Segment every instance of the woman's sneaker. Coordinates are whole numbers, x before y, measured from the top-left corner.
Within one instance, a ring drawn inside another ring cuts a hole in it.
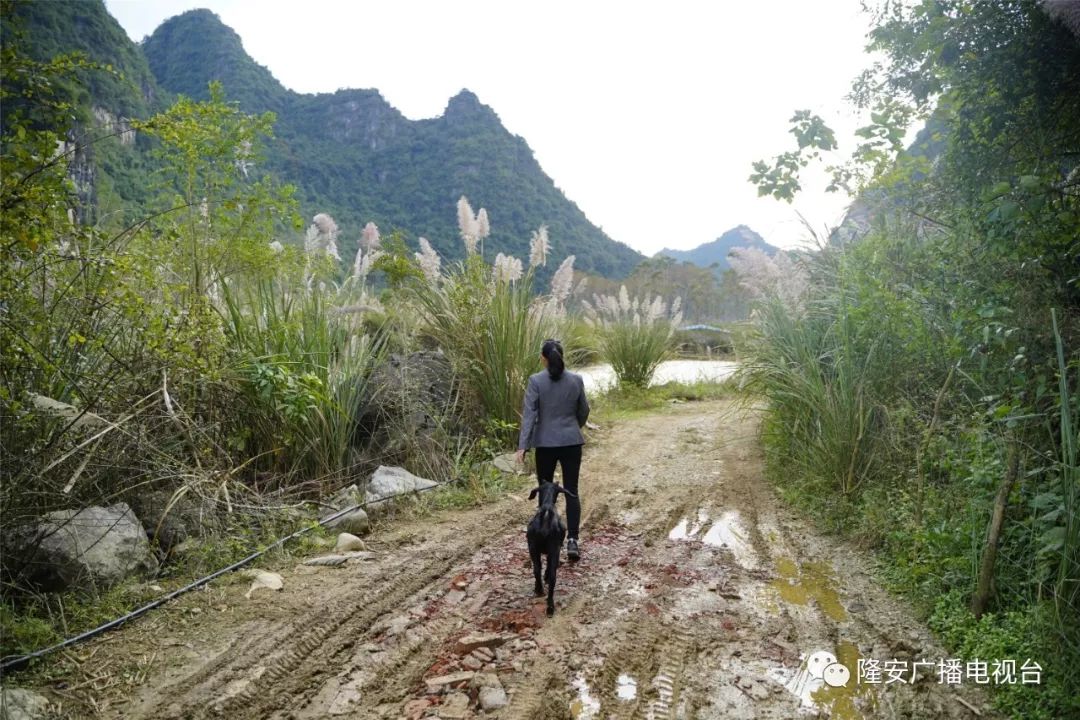
[[[568,560],[574,561],[578,560],[580,556],[578,542],[576,539],[569,539],[567,542],[567,556]]]

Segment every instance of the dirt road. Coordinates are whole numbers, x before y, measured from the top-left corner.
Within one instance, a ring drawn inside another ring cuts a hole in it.
[[[245,599],[246,581],[222,585],[192,594],[167,609],[77,651],[87,671],[111,679],[63,691],[69,709],[109,718],[495,718],[521,720],[792,718],[803,714],[837,718],[974,718],[967,706],[987,707],[976,687],[941,685],[935,669],[923,666],[918,682],[856,683],[858,659],[915,660],[947,657],[905,608],[872,583],[860,554],[820,535],[783,508],[764,480],[755,416],[727,402],[677,404],[662,412],[614,423],[590,438],[581,482],[584,512],[582,561],[560,568],[555,617],[544,617],[544,601],[533,597],[523,530],[533,508],[522,493],[485,507],[401,522],[366,539],[375,557],[335,567],[282,567],[283,591],[260,590]],[[852,675],[847,685],[833,688],[810,676],[814,651],[831,652]]]

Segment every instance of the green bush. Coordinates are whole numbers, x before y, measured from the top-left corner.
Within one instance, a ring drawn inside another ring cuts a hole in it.
[[[677,298],[669,316],[667,305],[660,296],[631,299],[624,285],[617,296],[596,296],[596,305],[587,305],[590,319],[597,332],[600,355],[607,362],[611,364],[619,384],[641,388],[648,387],[658,366],[671,355],[673,348],[672,340],[675,329],[682,320]]]
[[[954,591],[939,597],[929,620],[930,627],[942,637],[952,653],[965,661],[978,660],[987,662],[992,671],[994,660],[1015,660],[1018,679],[1022,664],[1030,660],[1041,667],[1040,683],[1036,684],[995,684],[994,705],[1008,715],[1026,720],[1056,720],[1080,715],[1080,696],[1075,693],[1080,671],[1070,658],[1074,658],[1075,648],[1067,647],[1056,631],[1053,607],[1047,603],[1036,603],[1017,610],[984,614],[979,620],[969,611],[965,593]]]
[[[515,280],[500,279],[478,255],[472,254],[437,283],[418,286],[415,297],[424,311],[425,330],[454,363],[475,406],[474,424],[479,434],[494,433],[508,443],[514,439],[519,422],[522,398],[529,375],[540,370],[540,350],[544,339],[554,336],[557,325],[555,311],[549,300],[534,297],[532,290],[533,273],[531,268],[522,278]]]

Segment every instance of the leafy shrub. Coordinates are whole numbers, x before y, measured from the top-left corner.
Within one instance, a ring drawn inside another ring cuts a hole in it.
[[[672,352],[672,337],[682,318],[679,298],[673,302],[669,316],[667,304],[660,296],[631,299],[623,285],[618,297],[595,295],[593,304],[586,304],[587,316],[597,331],[601,357],[611,364],[619,384],[643,388],[649,385],[656,369]]]
[[[930,627],[940,635],[952,652],[966,661],[978,659],[992,665],[994,660],[1015,660],[1018,674],[1022,665],[1029,659],[1041,666],[1041,675],[1039,684],[995,684],[994,704],[1010,716],[1033,720],[1055,720],[1059,718],[1074,717],[1080,712],[1080,697],[1072,691],[1077,682],[1078,669],[1069,661],[1069,649],[1059,643],[1063,642],[1055,631],[1052,606],[1045,603],[1036,603],[1018,610],[984,614],[979,620],[969,611],[966,595],[958,590],[939,596],[929,621]]]

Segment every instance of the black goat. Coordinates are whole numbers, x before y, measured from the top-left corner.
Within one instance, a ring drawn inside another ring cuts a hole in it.
[[[526,534],[535,580],[534,593],[541,597],[544,593],[541,577],[541,556],[546,554],[547,564],[543,579],[547,581],[547,616],[553,616],[555,608],[554,594],[561,547],[566,536],[566,528],[555,506],[559,492],[572,497],[577,497],[556,483],[545,481],[529,493],[529,500],[540,494],[539,508],[528,524]]]

